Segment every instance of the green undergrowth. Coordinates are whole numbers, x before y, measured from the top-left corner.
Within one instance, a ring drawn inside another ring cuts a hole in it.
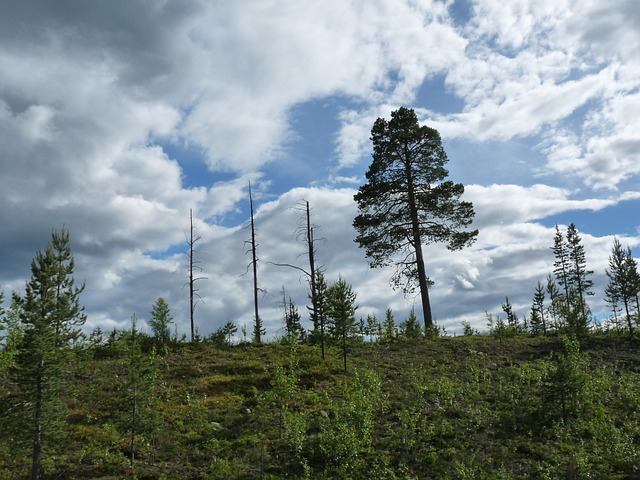
[[[466,336],[356,345],[350,353],[348,372],[344,373],[339,351],[329,349],[323,362],[318,347],[291,344],[241,345],[222,350],[206,344],[178,345],[152,357],[157,371],[144,403],[138,407],[147,413],[135,431],[135,465],[131,468],[131,445],[125,407],[121,401],[123,380],[131,367],[122,351],[77,350],[60,396],[60,421],[45,440],[45,479],[268,479],[289,478],[444,479],[640,479],[640,356],[638,342],[606,337],[587,338],[581,345],[571,339],[515,337]],[[29,477],[29,436],[16,427],[15,412],[4,412],[0,445],[0,478],[17,479]],[[4,370],[0,374],[0,394],[9,397],[14,388]]]

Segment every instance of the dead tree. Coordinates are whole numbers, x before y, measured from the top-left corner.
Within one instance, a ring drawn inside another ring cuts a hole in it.
[[[249,181],[250,218],[251,237],[250,244],[250,251],[252,256],[252,260],[250,264],[253,270],[253,286],[254,306],[255,324],[254,322],[253,340],[257,343],[261,343],[262,334],[265,333],[259,314],[258,292],[257,261],[258,263],[254,212],[251,185]]]
[[[301,239],[305,242],[307,249],[306,254],[308,258],[309,266],[309,271],[303,268],[293,264],[269,262],[274,265],[293,268],[303,273],[307,278],[310,288],[310,292],[309,297],[312,304],[310,309],[311,313],[311,319],[314,325],[314,332],[321,345],[322,358],[325,358],[324,318],[323,307],[320,303],[322,300],[319,295],[317,283],[317,276],[321,269],[316,270],[316,256],[314,230],[314,226],[311,222],[310,204],[305,200],[303,206],[296,205],[296,209],[304,212],[297,230],[297,238]]]
[[[195,228],[194,230],[192,209],[190,209],[190,227],[189,234],[186,239],[186,242],[189,248],[188,252],[187,252],[189,260],[189,278],[188,283],[189,287],[190,307],[190,319],[191,341],[193,342],[195,338],[195,332],[194,313],[196,301],[202,301],[202,299],[198,293],[199,290],[195,287],[195,282],[197,281],[206,279],[206,277],[198,277],[194,275],[194,271],[203,272],[203,268],[199,266],[200,261],[195,259],[195,253],[197,253],[195,246],[201,239],[200,235],[195,234]]]
[[[309,278],[312,306],[312,313],[317,314],[317,302],[315,274],[315,248],[313,227],[310,220],[310,206],[308,201],[305,201],[306,211],[306,241],[308,250],[309,266],[309,271],[310,273]]]
[[[305,239],[307,246],[307,252],[309,263],[309,271],[307,274],[310,288],[311,310],[311,318],[314,325],[314,332],[318,335],[321,346],[321,354],[323,361],[325,358],[325,337],[324,332],[325,328],[324,321],[324,305],[320,305],[321,301],[317,286],[317,274],[315,264],[315,248],[314,227],[311,222],[310,207],[309,202],[305,200],[305,214],[306,222],[304,230],[305,234]]]

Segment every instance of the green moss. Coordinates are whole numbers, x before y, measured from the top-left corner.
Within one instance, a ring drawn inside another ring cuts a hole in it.
[[[586,338],[570,372],[557,370],[566,352],[559,338],[516,337],[505,339],[475,335],[383,344],[359,344],[351,351],[349,374],[342,371],[339,352],[329,349],[324,363],[317,347],[274,344],[218,349],[210,345],[180,345],[157,358],[158,376],[152,404],[158,419],[155,429],[137,438],[137,478],[161,479],[238,478],[390,478],[407,479],[492,478],[636,478],[640,461],[640,351],[635,342],[603,337]],[[128,434],[119,427],[117,379],[126,373],[126,362],[118,356],[84,355],[74,360],[60,398],[63,409],[58,436],[64,440],[50,448],[46,468],[48,478],[126,478]],[[8,414],[0,418],[3,435],[0,439],[0,478],[28,477],[28,435],[13,428]],[[565,377],[573,381],[570,415],[563,416],[557,393]],[[0,374],[0,392],[7,397],[15,388]]]

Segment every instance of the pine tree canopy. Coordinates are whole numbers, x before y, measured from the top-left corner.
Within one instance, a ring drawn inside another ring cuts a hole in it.
[[[438,131],[427,126],[420,126],[414,110],[403,107],[391,113],[391,121],[379,117],[372,128],[373,160],[366,175],[367,181],[354,197],[360,213],[355,217],[353,224],[358,233],[355,241],[365,250],[371,267],[394,265],[398,268],[392,279],[392,284],[408,293],[419,287],[422,294],[426,325],[431,323],[431,314],[426,292],[429,283],[422,258],[422,244],[442,241],[450,250],[457,250],[472,244],[478,234],[478,230],[468,230],[475,214],[472,203],[460,199],[464,191],[464,186],[447,179],[449,173],[445,167],[448,161]]]

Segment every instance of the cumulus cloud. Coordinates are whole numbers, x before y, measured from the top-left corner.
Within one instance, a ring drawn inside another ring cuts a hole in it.
[[[597,211],[617,203],[617,199],[587,199],[581,200],[571,199],[571,191],[541,184],[526,187],[518,185],[493,184],[489,186],[467,185],[465,195],[472,202],[477,213],[475,222],[481,229],[486,226],[509,225],[543,219],[558,213],[570,210],[588,210]]]
[[[592,113],[585,123],[585,131],[580,139],[569,134],[568,138],[563,135],[558,135],[558,141],[550,140],[552,144],[549,154],[550,164],[555,171],[562,173],[572,173],[583,177],[587,184],[596,188],[616,189],[620,183],[640,173],[640,129],[633,118],[633,112],[640,108],[640,95],[634,94],[616,96],[608,100],[601,110]]]
[[[634,0],[617,2],[562,0],[473,1],[406,0],[282,2],[132,1],[125,4],[9,0],[0,5],[0,189],[3,261],[0,277],[3,289],[22,289],[32,255],[50,239],[51,228],[70,227],[80,280],[88,282],[84,297],[91,325],[124,325],[134,311],[143,319],[157,297],[167,297],[183,330],[186,326],[184,237],[190,208],[194,213],[207,280],[201,282],[202,303],[198,305],[202,333],[210,332],[228,320],[251,323],[251,279],[243,275],[248,259],[245,252],[248,180],[254,184],[258,208],[261,283],[271,294],[262,298],[268,328],[279,328],[278,291],[283,284],[301,306],[306,301],[305,284],[298,271],[272,267],[268,262],[300,262],[305,249],[295,237],[298,212],[292,207],[303,198],[310,201],[326,242],[319,246],[319,257],[332,278],[341,273],[359,293],[362,312],[383,312],[388,305],[405,315],[414,301],[389,290],[387,270],[370,270],[353,241],[353,189],[361,180],[370,160],[368,136],[373,122],[401,105],[415,106],[421,120],[439,129],[445,141],[455,140],[477,154],[459,170],[476,209],[480,236],[474,248],[455,254],[431,245],[428,269],[434,279],[435,316],[452,323],[500,302],[502,285],[510,284],[519,305],[525,305],[529,284],[546,270],[550,230],[537,222],[564,212],[601,209],[637,200],[640,136],[634,116],[640,106],[639,17]],[[301,138],[291,119],[292,108],[329,97],[335,106],[335,125],[314,125],[334,141],[332,158],[304,158],[310,184],[332,186],[312,189],[296,183],[276,184],[264,172],[299,164],[289,147]],[[442,87],[426,94],[456,97],[462,108],[444,112],[422,104],[418,91],[433,79],[442,79]],[[513,159],[486,146],[522,140],[536,152]],[[597,264],[602,266],[609,237],[585,236]],[[475,179],[496,164],[507,166],[505,178],[486,182]],[[469,5],[468,22],[453,15],[459,5]],[[186,164],[202,169],[203,174],[185,175]]]

